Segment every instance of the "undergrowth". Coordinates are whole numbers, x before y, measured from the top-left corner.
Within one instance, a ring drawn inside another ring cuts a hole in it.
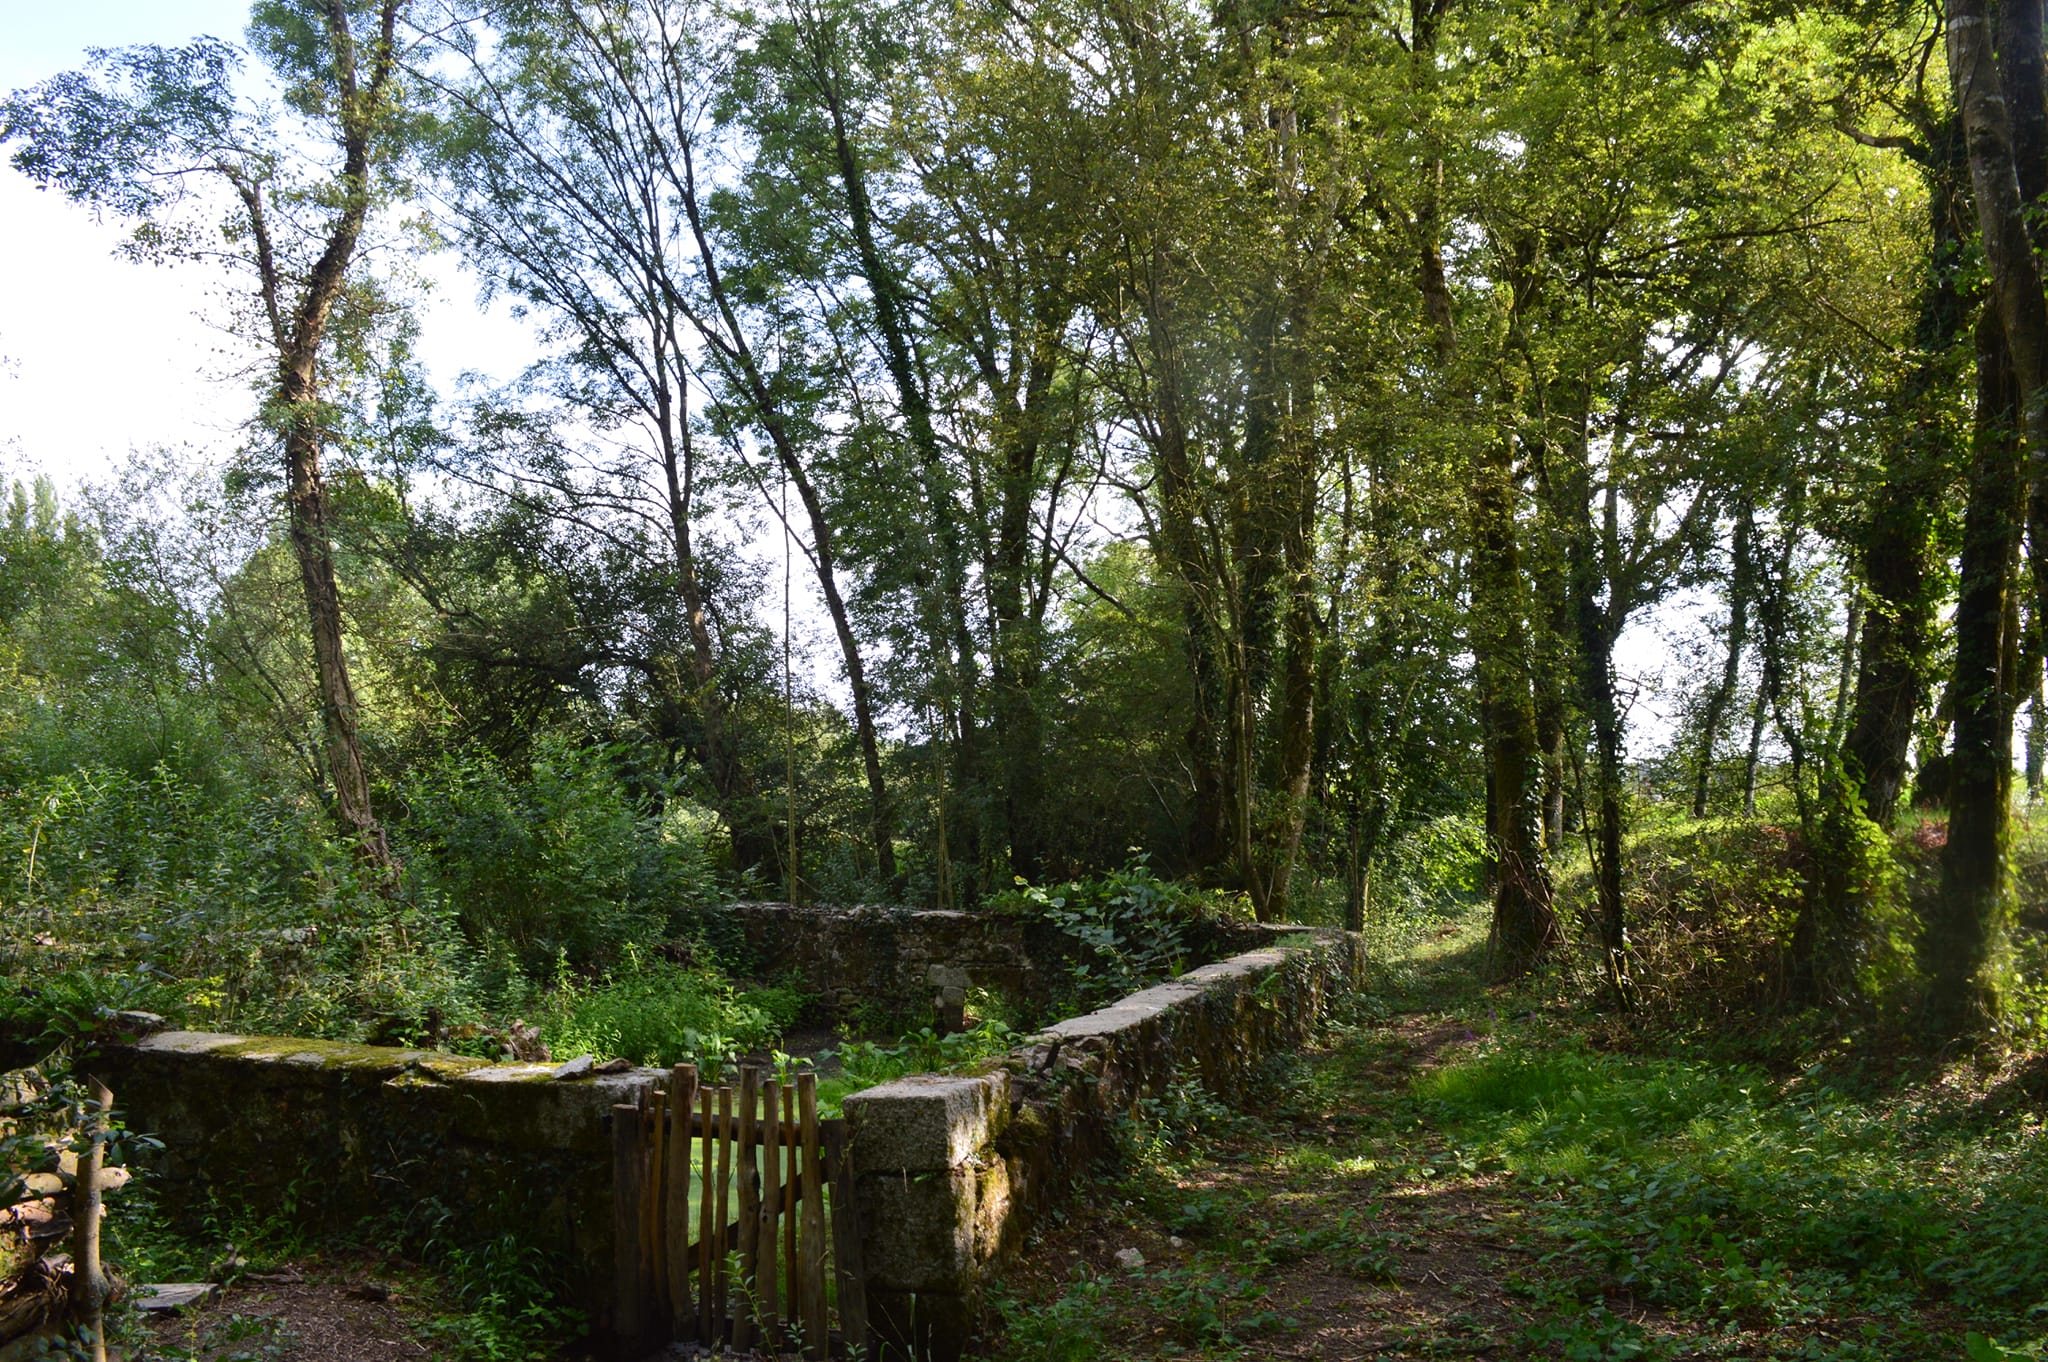
[[[108,1258],[129,1281],[213,1281],[228,1287],[282,1275],[373,1276],[387,1286],[414,1334],[452,1362],[543,1362],[584,1330],[583,1313],[561,1303],[572,1296],[565,1265],[514,1233],[475,1243],[443,1235],[449,1217],[433,1205],[411,1205],[401,1214],[367,1222],[351,1234],[321,1237],[308,1231],[291,1196],[260,1213],[235,1203],[214,1203],[193,1223],[179,1223],[163,1212],[144,1176],[107,1223]],[[123,1308],[110,1320],[110,1335],[138,1356],[172,1357],[146,1331],[139,1312]],[[241,1317],[218,1318],[201,1316],[191,1331],[191,1356],[221,1356],[215,1345],[233,1340]]]
[[[1470,1161],[1504,1170],[1529,1184],[1565,1275],[1554,1287],[1595,1299],[1614,1285],[1699,1324],[1788,1329],[1848,1316],[1896,1320],[1882,1341],[1892,1356],[1930,1355],[1963,1342],[1953,1326],[2004,1336],[2038,1351],[2048,1335],[2048,1150],[2038,1120],[2028,1115],[1981,1124],[1956,1108],[1913,1093],[1875,1098],[1853,1096],[1811,1076],[1776,1082],[1760,1071],[1696,1061],[1591,1053],[1571,1038],[1545,1045],[1522,1031],[1504,1031],[1487,1050],[1417,1080],[1417,1107]]]
[[[551,1051],[560,1059],[585,1054],[665,1067],[684,1062],[699,1064],[714,1076],[743,1054],[771,1047],[805,1007],[806,996],[791,988],[765,987],[740,991],[718,971],[703,967],[689,968],[629,950],[621,970],[595,980],[581,980],[562,963],[554,986],[537,1003],[534,1019]]]

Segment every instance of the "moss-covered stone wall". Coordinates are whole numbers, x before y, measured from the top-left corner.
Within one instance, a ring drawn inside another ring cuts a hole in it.
[[[106,1081],[129,1128],[159,1137],[164,1148],[143,1165],[150,1191],[174,1216],[285,1215],[317,1231],[354,1234],[397,1245],[435,1237],[445,1244],[476,1245],[510,1234],[553,1255],[600,1327],[611,1273],[612,1173],[607,1123],[613,1103],[635,1103],[658,1075],[649,1069],[559,1082],[544,1064],[500,1064],[443,1053],[287,1038],[172,1031],[96,1050],[79,1067]]]
[[[882,906],[836,908],[742,901],[709,911],[706,925],[715,946],[747,972],[767,981],[793,979],[834,1020],[865,1006],[895,1010],[903,1021],[929,1021],[940,990],[949,982],[996,991],[1033,1016],[1047,1016],[1074,944],[1049,922],[1022,914],[908,909]],[[1201,923],[1188,944],[1194,959],[1203,962],[1265,946],[1296,929],[1259,924]]]
[[[1227,1098],[1242,1091],[1266,1061],[1305,1042],[1321,1027],[1332,995],[1359,986],[1365,965],[1363,941],[1353,933],[1317,932],[1211,964],[1090,1014],[1057,1023],[982,1074],[911,1076],[845,1098],[871,1324],[885,1353],[949,1362],[966,1355],[986,1278],[1020,1246],[1035,1218],[1070,1187],[1117,1115],[1181,1077],[1198,1077],[1211,1091]]]

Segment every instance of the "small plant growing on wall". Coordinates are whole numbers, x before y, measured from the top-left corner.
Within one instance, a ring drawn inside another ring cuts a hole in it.
[[[1124,867],[1101,877],[1046,887],[1032,886],[1019,879],[1016,894],[1005,907],[1044,917],[1072,943],[1064,966],[1078,1006],[1091,1009],[1185,971],[1188,962],[1190,933],[1201,914],[1184,889],[1155,875],[1146,856],[1140,854]]]

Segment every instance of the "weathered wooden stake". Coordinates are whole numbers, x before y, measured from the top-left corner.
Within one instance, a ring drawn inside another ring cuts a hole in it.
[[[806,1354],[814,1362],[822,1362],[831,1355],[824,1270],[825,1248],[825,1211],[817,1107],[816,1074],[808,1072],[799,1075],[797,1091],[801,1117],[801,1144],[803,1160],[802,1211],[801,1317],[803,1324]]]
[[[779,1084],[774,1077],[765,1077],[762,1088],[765,1119],[761,1162],[763,1182],[759,1208],[760,1226],[757,1243],[756,1280],[760,1301],[762,1338],[765,1345],[778,1346],[780,1339],[781,1302],[778,1287],[778,1216],[781,1206],[781,1151],[779,1109]]]
[[[793,1325],[802,1321],[798,1285],[798,1190],[802,1173],[798,1166],[800,1145],[797,1128],[795,1084],[784,1084],[782,1094],[782,1130],[786,1153],[782,1208],[784,1219],[783,1248],[784,1314]]]
[[[719,1089],[719,1125],[720,1133],[716,1174],[716,1244],[713,1264],[715,1297],[713,1305],[714,1325],[726,1318],[729,1304],[729,1276],[727,1258],[727,1231],[731,1221],[729,1197],[733,1137],[733,1091],[729,1086]]]
[[[692,1116],[696,1103],[698,1075],[695,1065],[677,1064],[671,1072],[664,1206],[664,1240],[671,1313],[675,1333],[683,1338],[701,1336],[698,1324],[702,1312],[692,1308],[689,1199],[692,1161]]]
[[[741,1302],[733,1317],[733,1346],[742,1351],[751,1347],[756,1337],[758,1290],[755,1280],[760,1227],[761,1198],[756,1173],[755,1127],[759,1100],[760,1070],[751,1064],[742,1069],[738,1098],[739,1122],[737,1151],[739,1195],[739,1261]]]
[[[712,1125],[712,1094],[709,1088],[700,1089],[702,1132],[698,1165],[700,1171],[698,1235],[694,1268],[697,1280],[697,1293],[695,1322],[698,1336],[710,1342],[716,1342],[715,1321],[712,1311],[712,1181],[714,1145],[724,1138]]]
[[[94,1362],[106,1362],[104,1311],[109,1287],[102,1269],[100,1237],[104,1190],[105,1146],[112,1103],[111,1091],[102,1083],[93,1079],[93,1099],[96,1109],[87,1123],[88,1148],[78,1162],[71,1200],[73,1223],[72,1274],[70,1289],[72,1311],[92,1331],[91,1355]]]
[[[841,1330],[849,1349],[864,1350],[868,1342],[868,1326],[864,1287],[865,1279],[861,1253],[857,1201],[847,1155],[845,1126],[836,1122],[825,1131],[826,1147],[832,1173],[832,1215],[833,1259],[838,1290],[837,1299]]]
[[[651,1333],[660,1333],[669,1317],[665,1236],[663,1224],[665,1189],[666,1119],[666,1092],[657,1090],[647,1095],[643,1116],[648,1125],[643,1137],[647,1158],[643,1187],[643,1206],[641,1218],[642,1250],[646,1273],[647,1322]]]

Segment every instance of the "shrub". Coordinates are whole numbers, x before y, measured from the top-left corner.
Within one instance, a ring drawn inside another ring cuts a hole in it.
[[[433,898],[393,901],[375,890],[316,804],[266,794],[241,783],[207,791],[162,764],[145,779],[114,768],[86,768],[0,792],[0,837],[19,851],[0,886],[8,907],[0,922],[0,1024],[23,1040],[71,1033],[102,1008],[143,1007],[188,1025],[358,1039],[379,1016],[435,1008],[452,1018],[471,1008],[470,957],[454,924]]]
[[[834,1052],[841,1064],[848,1090],[869,1087],[914,1074],[946,1072],[961,1069],[1008,1052],[1017,1042],[1017,1034],[1004,1022],[990,1018],[969,1029],[941,1036],[930,1026],[900,1036],[894,1046],[858,1041],[847,1042]]]
[[[1077,1009],[1091,1009],[1184,971],[1187,964],[1189,934],[1201,917],[1194,898],[1179,885],[1157,878],[1142,855],[1123,868],[1102,876],[1039,889],[1019,880],[1019,890],[997,899],[996,909],[1038,916],[1057,927],[1070,944],[1065,964]]]
[[[1760,818],[1733,816],[1647,826],[1625,847],[1624,894],[1641,1003],[1652,1015],[1749,1016],[1784,999],[1789,987],[1787,948],[1799,908],[1807,855],[1796,825]],[[1595,941],[1595,890],[1582,858],[1558,881],[1559,908],[1579,922],[1578,937]]]
[[[1452,916],[1484,891],[1487,833],[1478,820],[1468,815],[1445,815],[1413,823],[1392,840],[1374,868],[1371,911],[1376,918],[1402,920],[1424,918],[1439,920]]]
[[[555,987],[542,1001],[536,1020],[552,1052],[560,1059],[584,1054],[663,1066],[692,1062],[715,1071],[743,1053],[769,1048],[801,1012],[805,998],[790,988],[763,988],[740,993],[722,975],[707,969],[691,969],[659,959],[646,959],[629,948],[622,971],[587,984],[573,978],[563,958]]]
[[[580,969],[609,967],[628,944],[649,948],[663,937],[673,916],[715,898],[715,879],[703,832],[707,823],[679,799],[660,814],[640,809],[614,769],[614,751],[549,733],[539,738],[526,778],[517,778],[496,757],[474,749],[446,756],[405,787],[405,835],[415,876],[426,889],[452,904],[472,941],[505,940],[531,975],[542,976],[559,955]]]

